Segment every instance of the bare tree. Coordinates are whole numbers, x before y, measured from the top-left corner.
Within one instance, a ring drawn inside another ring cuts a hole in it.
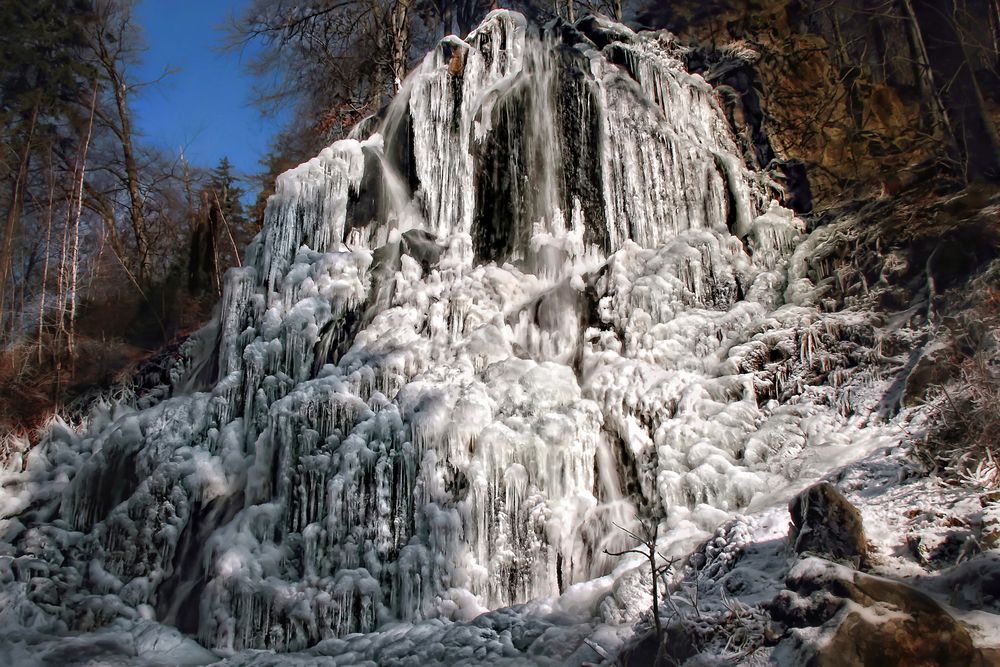
[[[489,10],[497,8],[498,4],[496,0],[422,0],[417,3],[417,9],[424,17],[424,21],[428,26],[435,25],[439,28],[434,31],[434,37],[442,37],[447,34],[454,33],[464,38],[483,17]]]
[[[121,156],[121,170],[113,170],[127,196],[126,216],[131,229],[136,257],[134,276],[137,283],[142,284],[148,279],[150,272],[151,250],[139,164],[135,147],[129,98],[136,86],[127,80],[126,67],[135,59],[138,48],[131,4],[121,0],[100,0],[95,6],[97,18],[90,35],[96,65],[103,75],[103,82],[110,91],[114,105],[111,114],[101,109],[100,116],[103,126],[112,132],[119,147]],[[106,223],[113,223],[113,218],[105,217]]]
[[[81,151],[80,161],[77,166],[78,176],[75,185],[76,202],[73,206],[73,240],[70,269],[71,273],[70,290],[69,332],[67,343],[69,353],[72,359],[75,353],[75,333],[76,317],[79,298],[78,278],[80,259],[80,225],[82,212],[83,190],[87,167],[87,159],[92,136],[94,116],[96,108],[98,87],[95,81],[87,128]]]
[[[613,557],[619,557],[631,554],[639,555],[647,559],[652,580],[651,588],[652,600],[652,618],[658,647],[655,665],[661,664],[665,647],[664,634],[659,612],[660,590],[659,586],[661,578],[672,569],[676,562],[677,558],[669,558],[659,553],[657,549],[657,542],[659,523],[654,519],[641,520],[642,534],[640,535],[616,523],[613,525],[637,541],[636,547],[621,551],[610,551],[605,548],[604,553]]]
[[[13,247],[17,224],[20,216],[20,203],[23,198],[23,191],[27,177],[28,163],[31,151],[31,145],[38,117],[38,104],[32,110],[28,130],[22,146],[14,179],[2,247],[0,251],[0,338],[11,322],[4,322],[4,315],[7,311],[6,302],[8,279],[12,272]]]
[[[262,47],[251,63],[251,72],[259,76],[262,83],[257,90],[257,102],[265,111],[293,104],[299,113],[315,122],[333,108],[370,112],[378,109],[387,95],[397,90],[412,61],[411,48],[415,13],[413,0],[256,0],[231,26],[229,44],[231,48],[242,48],[253,41]]]
[[[78,140],[73,134],[74,111],[93,76],[81,57],[84,46],[83,28],[89,24],[90,14],[86,4],[70,0],[36,0],[32,2],[0,2],[0,62],[4,63],[0,71],[0,200],[5,217],[0,236],[0,342],[15,332],[17,319],[24,320],[24,305],[32,298],[33,286],[30,281],[43,257],[44,249],[34,217],[45,215],[44,195],[51,164],[40,164],[31,159],[39,149],[56,143],[71,144]]]
[[[992,120],[986,111],[982,93],[969,57],[954,0],[902,0],[907,12],[920,36],[935,89],[945,111],[948,137],[955,152],[963,164],[966,181],[985,180],[1000,183],[1000,142]]]
[[[390,66],[393,76],[393,93],[398,92],[406,75],[409,64],[409,51],[411,42],[410,15],[412,0],[396,0],[391,9],[390,16],[388,37],[390,52]]]

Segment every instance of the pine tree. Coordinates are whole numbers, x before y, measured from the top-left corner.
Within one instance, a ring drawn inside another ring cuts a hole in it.
[[[233,167],[228,157],[223,157],[215,168],[210,171],[208,181],[201,193],[202,206],[201,212],[195,219],[189,247],[188,290],[193,295],[198,296],[208,293],[221,294],[221,276],[227,266],[239,264],[239,249],[246,240],[248,226],[241,199],[245,193],[233,172]]]
[[[247,224],[241,200],[246,192],[238,185],[239,181],[233,173],[233,166],[228,157],[224,156],[220,160],[217,166],[210,171],[210,187],[221,211],[227,223],[234,229],[241,229]]]

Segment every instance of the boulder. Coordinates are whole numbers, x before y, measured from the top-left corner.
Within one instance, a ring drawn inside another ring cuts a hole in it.
[[[823,481],[809,487],[796,496],[788,505],[792,523],[789,541],[796,553],[811,553],[829,556],[836,560],[848,560],[860,567],[867,563],[868,549],[860,512],[829,482]]]
[[[862,667],[868,665],[883,665],[887,667],[974,666],[995,665],[994,656],[977,649],[968,630],[931,597],[903,583],[871,575],[819,558],[806,558],[794,566],[786,579],[788,589],[777,596],[771,605],[772,618],[791,628],[772,656],[776,664],[792,664],[813,667]]]

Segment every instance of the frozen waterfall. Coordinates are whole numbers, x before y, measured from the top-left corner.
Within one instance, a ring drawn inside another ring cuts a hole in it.
[[[5,480],[3,580],[23,591],[18,622],[55,631],[96,629],[118,618],[159,620],[194,634],[208,648],[300,650],[326,639],[424,619],[467,620],[490,609],[563,594],[577,584],[606,576],[620,564],[603,553],[628,544],[614,524],[630,526],[640,511],[662,519],[666,545],[689,546],[734,512],[810,472],[804,455],[847,440],[872,379],[849,371],[877,347],[865,318],[830,313],[823,301],[823,272],[811,264],[803,223],[773,201],[744,162],[710,85],[684,70],[679,49],[665,34],[640,34],[593,18],[536,32],[518,14],[496,10],[465,40],[448,36],[424,59],[383,114],[280,178],[245,266],[228,273],[219,321],[188,343],[190,376],[177,378],[173,397],[145,410],[110,409],[94,417],[82,433],[59,427],[25,461],[22,481]],[[607,593],[590,613],[618,620],[614,593]],[[194,377],[199,363],[211,363],[211,378]]]

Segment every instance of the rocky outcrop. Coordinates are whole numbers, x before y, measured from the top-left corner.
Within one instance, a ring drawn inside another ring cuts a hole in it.
[[[773,618],[790,628],[784,640],[776,647],[773,658],[777,664],[848,667],[869,665],[902,666],[912,667],[924,665],[960,666],[997,664],[991,656],[976,648],[968,630],[929,596],[905,584],[859,572],[823,559],[807,557],[793,567],[786,579],[787,590],[781,592],[770,605]]]
[[[867,562],[867,543],[859,511],[830,483],[824,481],[811,486],[803,491],[790,502],[789,507],[792,522],[789,540],[796,553],[811,553],[828,555],[837,560],[849,560],[860,566]]]
[[[801,492],[789,505],[792,523],[789,541],[797,553],[821,553],[841,562],[810,556],[796,562],[785,577],[785,588],[768,604],[772,620],[785,634],[772,655],[773,663],[821,667],[849,667],[869,665],[904,666],[1000,665],[994,651],[977,648],[969,629],[927,593],[951,594],[951,602],[965,609],[990,607],[991,593],[958,599],[957,592],[982,588],[978,585],[966,585],[972,577],[989,588],[997,571],[995,558],[981,558],[957,568],[946,577],[919,581],[920,590],[908,584],[863,572],[842,563],[849,562],[858,566],[868,560],[868,548],[860,513],[832,484],[823,481]]]
[[[882,3],[877,11],[862,0],[843,0],[831,3],[812,0],[760,0],[750,3],[725,0],[710,3],[676,0],[669,2],[648,2],[638,18],[646,25],[667,28],[686,41],[717,49],[749,49],[759,54],[749,107],[761,107],[770,141],[778,160],[799,159],[807,168],[812,191],[820,205],[840,198],[847,186],[892,195],[926,178],[921,165],[942,148],[937,107],[928,78],[919,64],[924,56],[918,39],[919,33],[903,3]],[[995,41],[989,31],[998,19],[996,6],[982,0],[970,0],[965,11],[955,13],[955,20],[965,37],[968,59],[984,94],[987,111],[996,121],[998,106]],[[931,168],[935,184],[940,183],[940,164]]]

